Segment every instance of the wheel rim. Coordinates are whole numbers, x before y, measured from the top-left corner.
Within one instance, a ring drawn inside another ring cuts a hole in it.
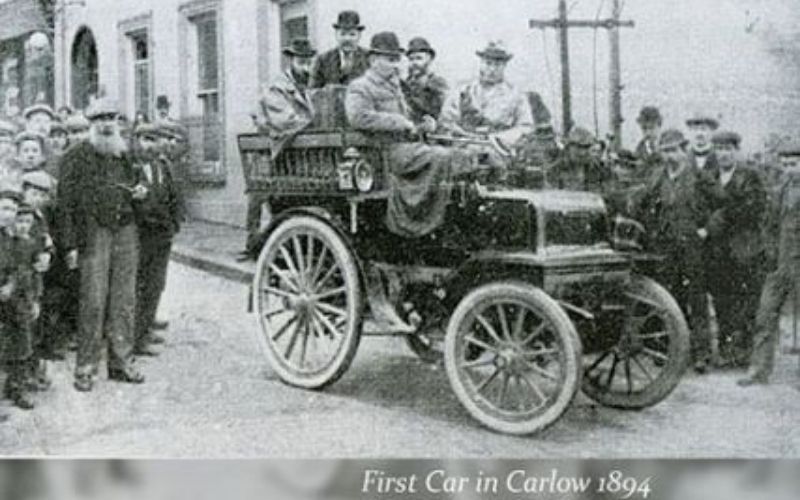
[[[567,380],[567,363],[564,343],[555,326],[545,315],[520,299],[485,300],[472,310],[459,328],[456,355],[457,375],[472,400],[483,412],[505,421],[526,421],[539,416],[546,412],[562,393]]]
[[[332,248],[331,243],[325,235],[311,228],[298,228],[286,232],[271,246],[264,262],[264,269],[259,285],[259,302],[267,345],[281,366],[303,376],[312,376],[323,373],[336,364],[346,349],[348,333],[352,328],[355,285],[345,270],[345,264]]]
[[[611,348],[600,353],[591,355],[585,370],[585,378],[595,391],[612,394],[632,396],[644,393],[668,370],[674,357],[675,342],[673,336],[673,329],[668,310],[643,294],[630,292],[626,294],[629,302],[623,334],[619,343]]]

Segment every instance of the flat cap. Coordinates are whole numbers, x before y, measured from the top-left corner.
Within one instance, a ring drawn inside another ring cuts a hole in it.
[[[90,123],[87,118],[80,113],[76,113],[69,116],[64,123],[66,127],[69,132],[78,132],[88,130],[90,127]]]
[[[17,215],[33,214],[35,212],[33,206],[32,206],[24,201],[19,203],[17,211]]]
[[[68,132],[66,127],[62,121],[56,120],[51,124],[50,135],[51,136],[58,134],[66,135]]]
[[[36,113],[43,113],[48,114],[51,118],[55,118],[55,113],[49,105],[45,103],[37,103],[28,107],[23,111],[22,115],[26,120],[32,115]]]
[[[134,135],[138,137],[144,135],[160,135],[160,131],[158,127],[154,124],[149,122],[142,122],[137,124],[133,131]]]
[[[166,137],[175,139],[184,140],[188,139],[188,132],[182,124],[174,120],[160,120],[155,123],[159,130],[159,134]]]
[[[16,203],[20,203],[24,200],[21,192],[17,190],[8,188],[2,188],[0,191],[0,200],[5,199],[9,199],[15,201]]]
[[[688,142],[682,132],[676,129],[669,129],[661,134],[658,145],[660,150],[670,149],[676,147],[684,147]]]
[[[39,142],[40,146],[44,148],[45,141],[45,137],[37,132],[29,131],[22,131],[16,135],[15,140],[15,144],[19,145],[23,142],[28,141],[35,141]]]
[[[92,101],[86,112],[86,118],[91,121],[104,117],[114,117],[119,115],[119,108],[117,102],[107,96],[103,96]]]
[[[406,55],[412,54],[416,52],[423,52],[427,53],[431,55],[431,57],[435,57],[436,52],[425,38],[421,37],[415,37],[410,40],[406,51]]]
[[[712,138],[712,143],[715,145],[732,145],[738,148],[741,142],[741,137],[738,133],[731,131],[720,131],[722,132],[715,133]]]
[[[56,185],[55,179],[49,173],[39,170],[36,170],[22,174],[22,184],[23,188],[27,187],[31,187],[48,192],[52,191]]]
[[[698,113],[686,120],[686,126],[691,128],[692,127],[702,126],[704,125],[709,127],[713,130],[716,130],[719,126],[719,121],[709,115],[703,114]]]
[[[777,152],[779,156],[800,156],[800,141],[788,141],[780,145]]]

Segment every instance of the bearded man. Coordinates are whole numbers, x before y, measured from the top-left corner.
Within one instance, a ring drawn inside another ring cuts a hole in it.
[[[421,123],[426,115],[438,120],[444,103],[448,89],[448,84],[444,78],[435,74],[430,67],[437,54],[427,40],[421,37],[410,40],[406,54],[408,61],[408,77],[401,82],[404,95],[409,106],[409,110],[412,120],[416,123]]]
[[[92,390],[104,345],[108,342],[108,371],[110,379],[127,383],[143,383],[145,378],[133,367],[133,348],[138,258],[138,234],[134,213],[134,200],[144,200],[148,190],[140,183],[119,130],[117,106],[104,96],[93,102],[86,116],[91,124],[88,141],[79,143],[69,149],[63,158],[58,204],[62,242],[69,268],[80,267],[78,347],[74,386],[78,391],[87,392]]]

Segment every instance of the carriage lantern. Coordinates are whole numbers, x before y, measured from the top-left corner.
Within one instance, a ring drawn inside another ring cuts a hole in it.
[[[344,162],[340,164],[338,170],[339,188],[342,190],[349,190],[356,189],[361,192],[368,192],[374,187],[374,171],[372,167],[364,158],[357,148],[351,147],[346,150],[344,154]]]

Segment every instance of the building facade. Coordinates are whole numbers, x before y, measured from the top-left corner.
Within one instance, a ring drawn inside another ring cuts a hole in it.
[[[375,31],[395,30],[404,42],[416,35],[427,37],[439,52],[435,69],[453,83],[475,76],[478,67],[475,51],[491,39],[503,39],[515,54],[508,77],[523,88],[540,92],[558,124],[560,96],[558,48],[555,32],[529,29],[527,20],[555,17],[557,0],[380,0],[57,0],[55,11],[55,104],[65,103],[81,109],[99,89],[119,100],[124,112],[132,118],[138,113],[152,117],[157,96],[166,96],[172,104],[172,116],[188,125],[194,155],[190,209],[196,217],[233,224],[243,224],[245,203],[244,185],[235,136],[252,130],[251,113],[256,112],[259,86],[281,69],[280,47],[288,38],[307,35],[320,50],[334,46],[332,23],[341,9],[358,9],[365,25],[364,45]],[[622,61],[624,141],[628,147],[638,139],[635,118],[641,105],[659,105],[668,125],[682,125],[684,117],[701,110],[718,116],[726,127],[737,128],[746,138],[747,149],[756,149],[773,131],[793,128],[800,109],[800,44],[793,31],[800,17],[791,0],[717,0],[713,2],[639,0],[625,3],[623,17],[635,20],[636,27],[622,31]],[[570,33],[574,121],[604,135],[608,129],[608,44],[605,30],[575,30]],[[592,19],[609,14],[599,10],[601,0],[577,2],[570,17]]]

